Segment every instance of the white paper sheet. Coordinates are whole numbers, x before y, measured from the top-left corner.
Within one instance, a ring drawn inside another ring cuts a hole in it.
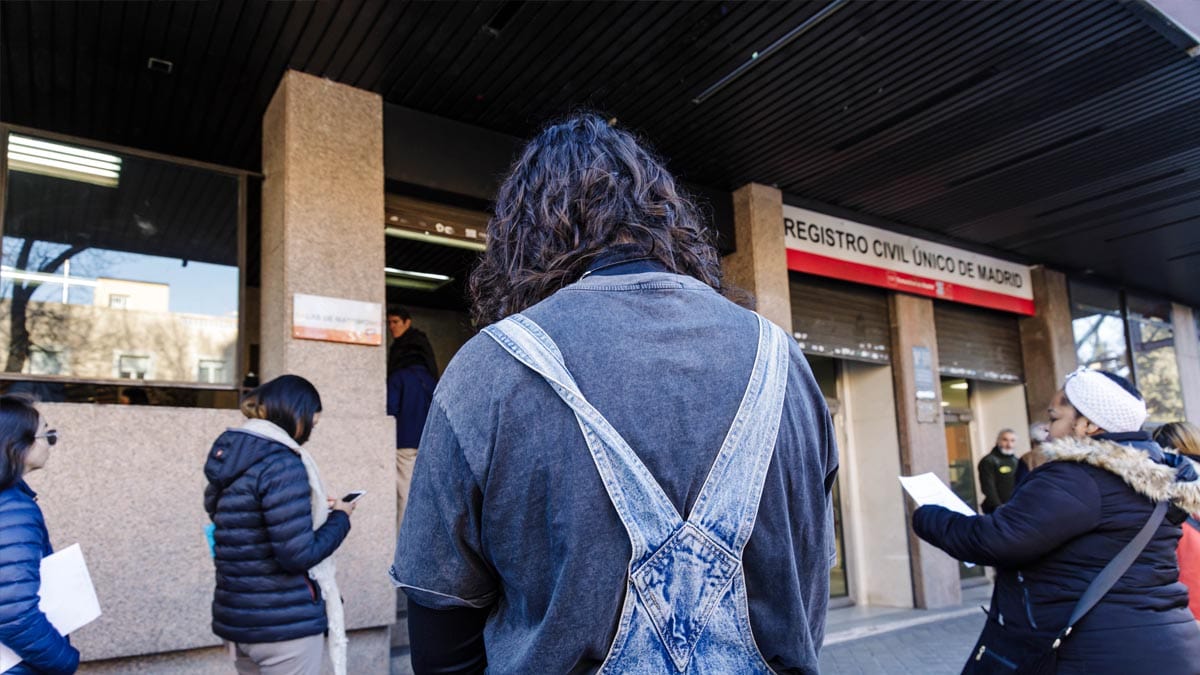
[[[41,578],[39,607],[59,632],[66,635],[93,621],[101,615],[99,604],[80,546],[75,544],[42,559],[40,570]],[[19,664],[22,659],[4,645],[0,644],[0,674]]]
[[[914,476],[900,476],[899,479],[903,487],[918,505],[935,505],[942,506],[963,515],[974,516],[978,514],[972,509],[933,473],[926,473]]]

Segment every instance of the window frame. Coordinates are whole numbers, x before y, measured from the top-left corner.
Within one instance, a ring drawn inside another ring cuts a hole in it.
[[[238,331],[233,361],[234,377],[231,383],[208,383],[167,380],[139,380],[141,386],[148,388],[191,389],[237,391],[242,387],[239,376],[247,366],[246,348],[247,342],[246,290],[248,206],[248,181],[250,177],[261,177],[260,173],[140,149],[21,125],[0,123],[0,219],[0,240],[4,237],[9,177],[8,162],[9,134],[27,135],[48,140],[81,145],[90,148],[224,174],[237,179],[237,252]],[[23,373],[0,371],[0,382],[39,381],[67,384],[83,384],[127,386],[130,380],[116,378],[112,379]]]

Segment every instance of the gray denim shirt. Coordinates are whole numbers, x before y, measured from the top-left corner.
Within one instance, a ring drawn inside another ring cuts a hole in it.
[[[630,555],[628,538],[608,498],[574,416],[543,379],[513,359],[491,339],[480,334],[467,343],[449,364],[437,389],[421,442],[412,489],[391,575],[412,600],[430,608],[492,607],[484,637],[492,672],[591,672],[603,662],[617,629]],[[689,512],[740,404],[754,362],[758,331],[757,318],[691,277],[652,272],[628,275],[587,277],[523,312],[552,335],[580,389],[631,446],[682,515]],[[752,632],[765,660],[777,672],[816,672],[824,628],[833,537],[829,495],[838,468],[834,432],[824,400],[801,352],[793,342],[783,418],[753,532],[743,556]]]

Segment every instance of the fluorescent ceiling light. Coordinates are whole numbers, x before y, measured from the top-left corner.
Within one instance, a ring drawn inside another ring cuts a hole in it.
[[[405,270],[389,267],[385,267],[385,271],[388,275],[411,278],[447,282],[453,279],[448,276],[439,274],[419,272]]]
[[[962,390],[966,390],[969,388],[969,384],[966,382],[960,382],[949,385],[949,389]]]
[[[61,284],[66,281],[73,286],[86,286],[93,287],[97,286],[97,281],[74,277],[69,277],[62,274],[53,274],[21,271],[8,266],[3,266],[0,270],[0,278],[9,279],[14,279],[26,281],[33,281],[43,283],[54,283]]]
[[[429,292],[435,291],[453,281],[453,278],[445,275],[404,270],[390,267],[385,267],[386,278],[385,283],[389,286]]]
[[[114,187],[118,186],[122,160],[118,156],[14,134],[10,134],[8,140],[8,166],[11,170],[88,183],[105,187]]]
[[[941,404],[942,407],[947,407],[951,404],[945,401],[942,401]]]

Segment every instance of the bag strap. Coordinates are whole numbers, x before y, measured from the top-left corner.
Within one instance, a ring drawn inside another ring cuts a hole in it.
[[[1168,503],[1164,501],[1158,503],[1150,517],[1133,540],[1128,543],[1100,572],[1089,585],[1075,607],[1066,626],[1058,635],[1052,645],[1052,649],[1057,649],[1065,638],[1072,632],[1073,628],[1107,593],[1128,570],[1136,559],[1143,551],[1165,517]]]

